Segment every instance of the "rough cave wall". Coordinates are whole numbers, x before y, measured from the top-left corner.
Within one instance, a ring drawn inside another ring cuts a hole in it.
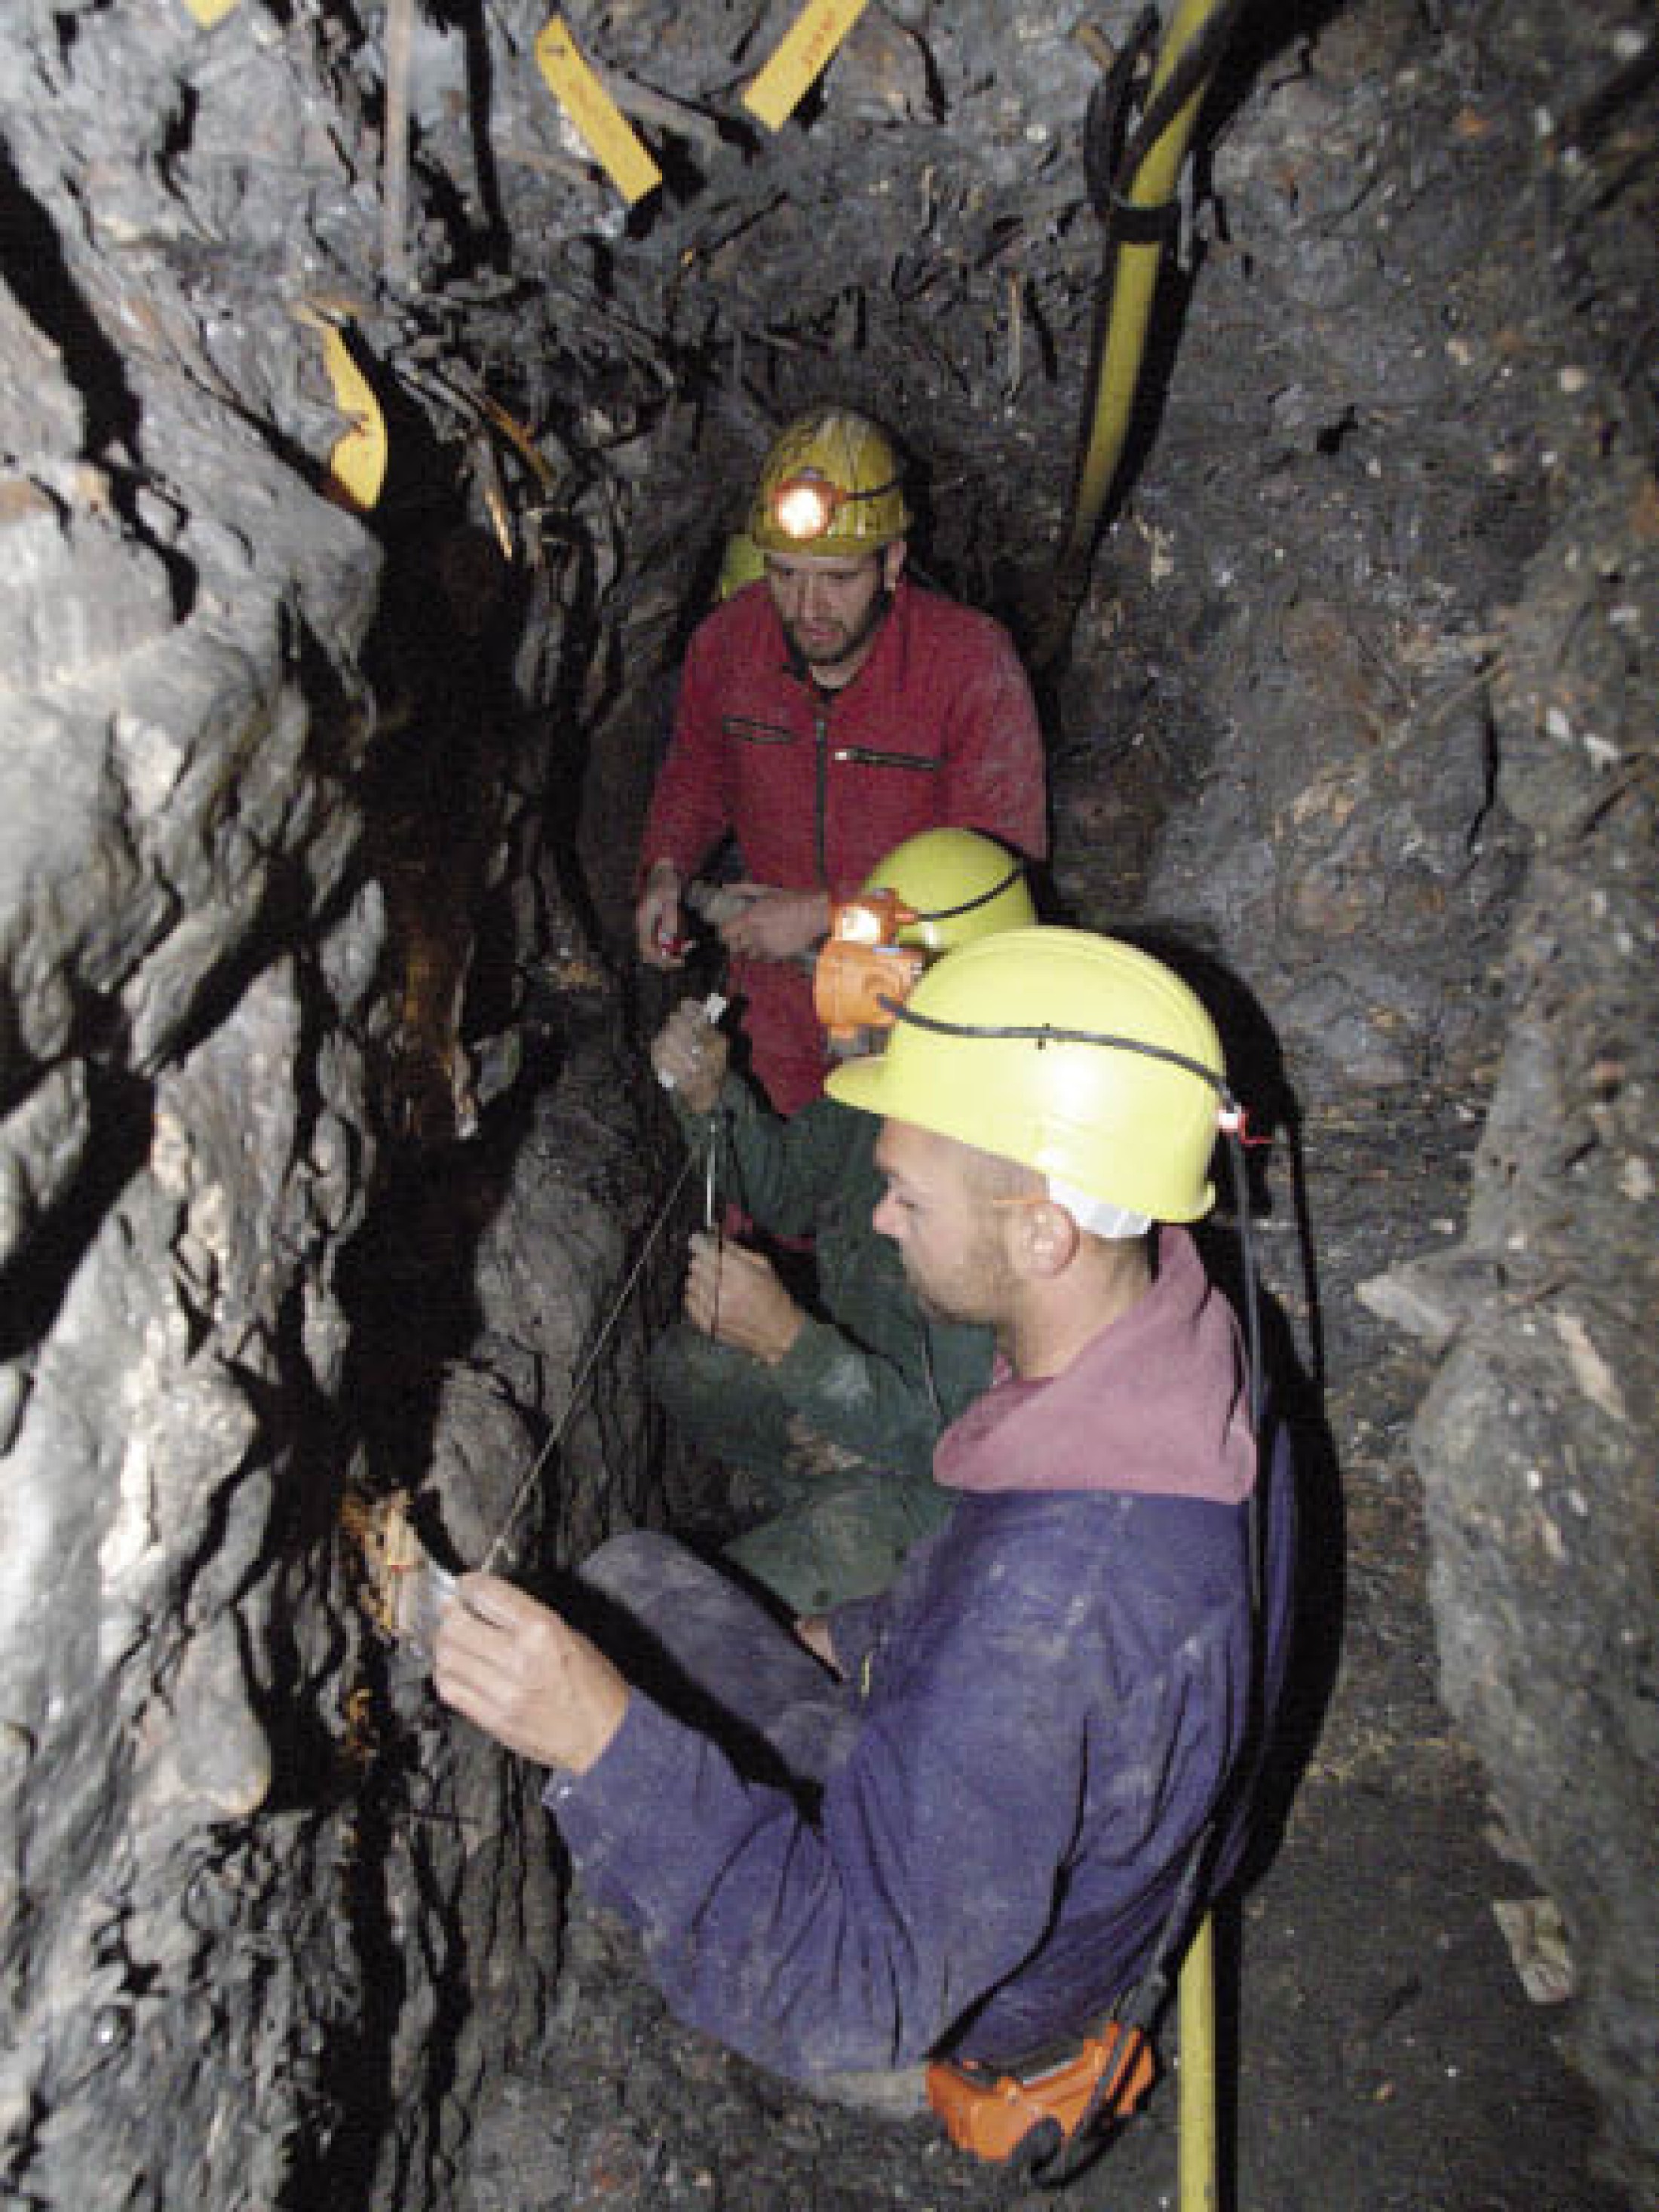
[[[1651,714],[1659,656],[1659,507],[1650,474],[1605,465],[1587,468],[1507,625],[1497,698],[1506,801],[1534,833],[1537,849],[1516,915],[1507,981],[1514,1016],[1475,1167],[1473,1207],[1462,1242],[1371,1285],[1372,1302],[1447,1354],[1414,1429],[1428,1502],[1443,1692],[1486,1765],[1506,1829],[1566,1917],[1581,1992],[1573,2046],[1609,2112],[1608,2164],[1641,2203],[1659,2190],[1659,1984],[1651,1911],[1659,1832],[1659,1520],[1650,1446],[1659,1267],[1651,1226],[1659,1164],[1652,1110],[1659,1075],[1653,985],[1659,941]],[[1559,424],[1564,453],[1607,424],[1592,412]]]
[[[379,240],[350,82],[330,73],[331,18],[249,6],[216,42],[179,7],[9,10],[0,44],[6,155],[0,307],[0,1359],[1,1683],[0,2195],[18,2206],[432,2203],[478,2077],[532,2030],[557,1959],[558,1879],[530,1785],[483,1743],[438,1725],[420,1674],[379,1632],[402,1494],[456,1562],[478,1559],[548,1435],[640,1221],[644,1171],[607,1027],[591,1018],[599,973],[550,846],[567,591],[582,564],[489,635],[503,581],[478,562],[464,504],[374,534],[320,491],[337,437],[316,331],[292,312],[320,283],[371,277]],[[612,1517],[638,1512],[647,1466],[635,1340],[625,1333],[516,1526],[519,1560],[585,1551]],[[477,1128],[492,1093],[511,1142]]]
[[[517,2038],[556,1967],[557,1882],[528,1793],[495,1754],[438,1723],[365,1619],[363,1549],[395,1491],[435,1540],[474,1559],[545,1440],[643,1220],[641,1135],[617,1053],[623,999],[583,921],[624,905],[632,826],[689,610],[769,428],[830,389],[885,414],[924,459],[926,565],[1028,632],[1062,507],[1098,267],[1077,133],[1096,62],[1045,9],[873,5],[803,117],[769,142],[737,103],[786,12],[701,0],[573,9],[571,19],[660,160],[667,189],[630,213],[559,124],[530,58],[544,9],[416,10],[408,283],[383,283],[384,9],[241,0],[210,32],[183,7],[31,0],[0,31],[0,107],[15,185],[5,207],[3,1626],[7,2187],[24,2204],[85,2202],[89,2173],[129,2176],[132,2204],[438,2202],[473,2083]],[[1620,283],[1573,280],[1493,223],[1589,152],[1589,205],[1628,211],[1618,105],[1583,145],[1535,130],[1637,67],[1643,11],[1622,3],[1457,10],[1385,0],[1282,13],[1240,40],[1169,303],[1178,347],[1068,666],[1052,676],[1057,885],[1077,919],[1172,932],[1233,981],[1283,1063],[1282,1085],[1385,1109],[1391,1085],[1483,1094],[1502,1055],[1468,1267],[1407,1276],[1392,1310],[1454,1346],[1420,1438],[1449,1698],[1540,1875],[1568,1911],[1587,1991],[1577,2045],[1628,2172],[1659,2136],[1644,2065],[1656,1996],[1631,1933],[1650,1892],[1652,1528],[1637,1455],[1653,1358],[1632,1285],[1650,1280],[1651,537]],[[526,1556],[579,1557],[611,1517],[651,1511],[633,1316],[524,1531]],[[371,529],[317,495],[340,421],[296,307],[348,317],[393,422],[393,471]],[[490,442],[484,388],[532,431],[541,468]],[[1553,659],[1550,625],[1584,562],[1601,580]]]
[[[1504,1832],[1565,1915],[1579,1992],[1563,2039],[1602,2100],[1604,2162],[1638,2203],[1659,2191],[1659,1972],[1650,1911],[1659,1863],[1659,1656],[1654,1638],[1659,1519],[1649,1441],[1656,1399],[1654,1209],[1659,1160],[1653,1125],[1659,853],[1655,821],[1653,702],[1659,683],[1659,384],[1644,337],[1659,219],[1650,151],[1659,137],[1655,54],[1634,35],[1568,12],[1508,53],[1511,110],[1530,130],[1512,174],[1516,250],[1492,270],[1493,361],[1514,375],[1531,354],[1522,419],[1542,482],[1538,547],[1489,605],[1487,696],[1498,804],[1524,832],[1525,864],[1498,975],[1505,1018],[1464,1235],[1364,1286],[1365,1302],[1444,1355],[1413,1434],[1428,1513],[1442,1692],[1485,1764]]]

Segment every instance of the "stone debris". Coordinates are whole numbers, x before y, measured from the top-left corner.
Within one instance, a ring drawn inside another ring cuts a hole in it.
[[[1494,1901],[1492,1910],[1508,1946],[1517,1974],[1532,2003],[1547,2006],[1566,2002],[1576,1994],[1577,1984],[1560,1912],[1551,1899],[1541,1897]]]

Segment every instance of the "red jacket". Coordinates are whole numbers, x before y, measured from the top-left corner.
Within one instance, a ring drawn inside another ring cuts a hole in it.
[[[901,579],[866,663],[842,690],[823,694],[795,669],[766,585],[751,585],[708,616],[694,634],[684,664],[670,750],[658,778],[641,841],[642,872],[665,857],[688,881],[725,833],[735,836],[748,878],[787,889],[826,888],[833,899],[854,894],[875,865],[906,837],[931,826],[971,826],[994,834],[1033,859],[1047,854],[1046,793],[1041,737],[1029,684],[1007,632],[992,618]],[[743,998],[755,1072],[781,1111],[792,1112],[820,1089],[825,1064],[807,975],[795,964],[737,963],[731,981]]]

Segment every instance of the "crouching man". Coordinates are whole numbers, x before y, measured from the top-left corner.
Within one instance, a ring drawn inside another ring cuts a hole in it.
[[[830,1094],[882,1120],[876,1156],[886,1187],[873,1216],[930,1310],[992,1328],[1000,1357],[993,1386],[944,1432],[934,1467],[955,1507],[884,1592],[799,1622],[793,1638],[717,1574],[658,1535],[617,1538],[584,1571],[690,1679],[713,1721],[680,1718],[559,1615],[496,1578],[468,1576],[438,1638],[434,1683],[449,1705],[551,1773],[544,1795],[588,1890],[641,1929],[652,1973],[677,2012],[762,2063],[822,2090],[951,2057],[1016,2072],[1087,2034],[1136,1982],[1242,1752],[1254,1697],[1248,1510],[1257,1462],[1237,1326],[1182,1224],[1206,1212],[1223,1073],[1215,1029],[1186,985],[1146,954],[1079,931],[1033,927],[991,937],[945,957],[920,980],[884,1054],[837,1070]]]
[[[651,1386],[684,1436],[745,1477],[764,1516],[722,1553],[796,1613],[822,1609],[887,1587],[911,1546],[945,1519],[950,1496],[933,1480],[933,1454],[942,1428],[988,1386],[994,1349],[991,1330],[924,1310],[907,1285],[896,1249],[872,1221],[882,1181],[872,1158],[878,1124],[831,1097],[812,1099],[788,1119],[773,1113],[728,1064],[727,1039],[688,1000],[670,1017],[651,1051],[689,1145],[715,1147],[728,1194],[762,1231],[812,1239],[817,1310],[798,1304],[763,1253],[708,1236],[693,1240],[684,1321],[659,1336],[650,1354]],[[1021,862],[995,841],[973,830],[946,828],[921,831],[885,856],[863,885],[860,899],[896,897],[907,917],[895,939],[921,963],[1036,919]],[[843,1040],[842,1058],[873,1040],[862,1028]]]

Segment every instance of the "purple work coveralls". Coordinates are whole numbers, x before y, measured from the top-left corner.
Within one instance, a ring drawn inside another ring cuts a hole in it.
[[[946,1525],[913,1552],[890,1589],[830,1616],[842,1681],[836,1684],[763,1614],[736,1622],[726,1650],[693,1658],[702,1686],[764,1729],[744,1700],[765,1671],[744,1649],[770,1638],[800,1699],[785,1727],[806,1716],[820,1681],[823,1750],[811,1790],[769,1778],[636,1689],[614,1740],[586,1774],[555,1776],[544,1793],[589,1893],[638,1926],[653,1977],[676,2013],[760,2063],[795,2079],[902,2067],[944,2051],[1007,2063],[1094,2023],[1143,1968],[1194,1840],[1220,1799],[1245,1741],[1253,1686],[1247,1504],[1256,1468],[1235,1321],[1183,1230],[1165,1229],[1153,1288],[1050,1381],[999,1381],[945,1432],[934,1464],[939,1482],[961,1493]],[[1289,1604],[1284,1559],[1265,1577],[1275,1607]],[[672,1650],[673,1604],[654,1625]],[[621,1540],[672,1550],[661,1537]]]

